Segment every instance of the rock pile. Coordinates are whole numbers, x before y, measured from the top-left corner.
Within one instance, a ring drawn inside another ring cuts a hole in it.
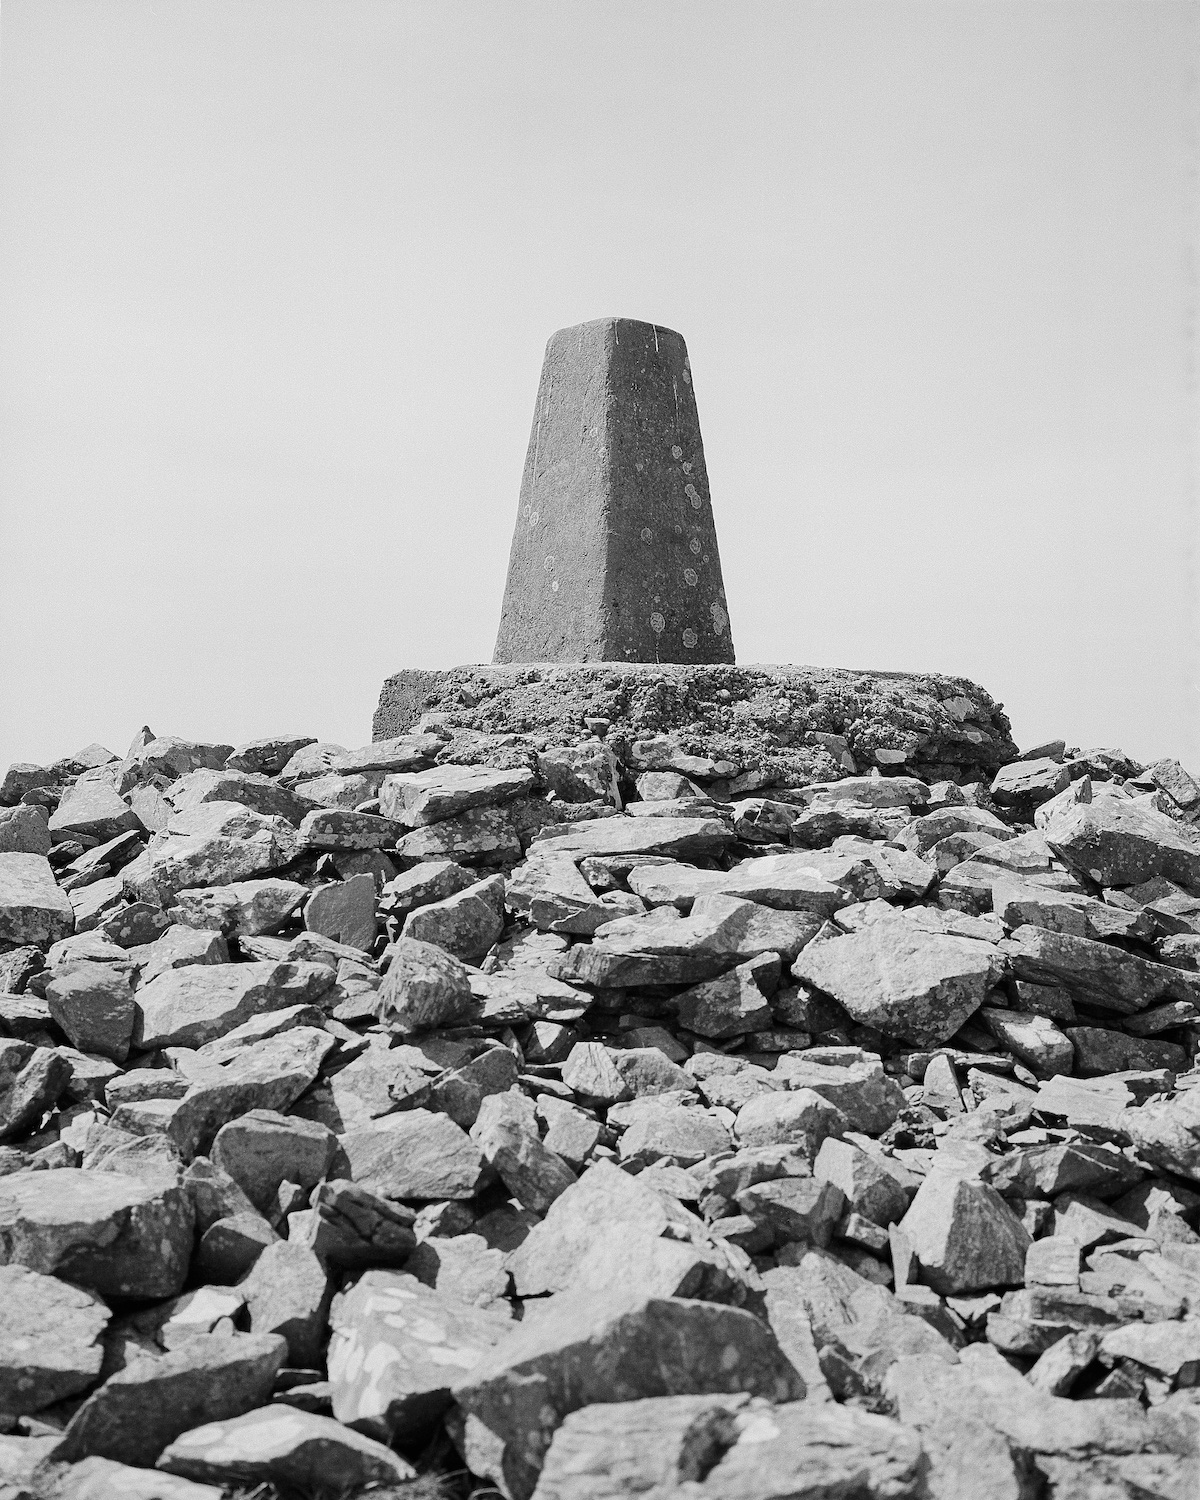
[[[849,1500],[1121,1500],[1195,1497],[1200,1464],[1200,786],[1174,761],[1143,767],[1118,751],[1044,745],[980,780],[929,779],[897,760],[814,778],[672,735],[537,737],[451,726],[435,711],[406,733],[356,750],[296,737],[232,747],[140,733],[124,760],[95,745],[53,766],[13,765],[0,784],[0,1495],[77,1499],[374,1494],[499,1492],[511,1500],[585,1500],[638,1494],[712,1500],[842,1496]]]

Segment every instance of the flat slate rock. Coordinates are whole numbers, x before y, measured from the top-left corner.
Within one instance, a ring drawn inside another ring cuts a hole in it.
[[[265,1401],[285,1358],[286,1346],[282,1337],[252,1333],[211,1334],[198,1332],[164,1355],[135,1358],[107,1379],[74,1414],[66,1432],[64,1457],[79,1458],[95,1455],[145,1467],[153,1464],[168,1443],[199,1423],[237,1416]]]
[[[474,1368],[487,1350],[513,1329],[509,1313],[476,1307],[424,1285],[409,1273],[371,1269],[335,1300],[331,1314],[332,1335],[328,1358],[334,1417],[343,1423],[382,1442],[408,1445],[427,1441],[451,1401],[451,1382]]]
[[[332,1419],[280,1404],[260,1407],[230,1420],[215,1421],[183,1433],[158,1458],[158,1468],[196,1480],[254,1485],[266,1482],[315,1490],[356,1488],[375,1482],[401,1484],[415,1477],[415,1471],[398,1454]]]
[[[14,1264],[0,1267],[0,1411],[17,1415],[36,1411],[87,1388],[100,1374],[103,1352],[99,1339],[112,1316],[106,1304],[92,1292]]]
[[[115,1172],[84,1169],[65,1171],[23,1171],[0,1177],[0,1252],[5,1264],[22,1265],[47,1275],[55,1275],[105,1296],[151,1299],[175,1296],[182,1287],[192,1250],[193,1214],[190,1201],[179,1187],[149,1183]]]

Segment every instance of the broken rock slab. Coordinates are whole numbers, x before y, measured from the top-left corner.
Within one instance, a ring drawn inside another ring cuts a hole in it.
[[[400,1455],[330,1418],[282,1404],[265,1405],[230,1420],[215,1421],[183,1433],[163,1451],[156,1467],[191,1479],[222,1484],[302,1486],[319,1492],[380,1484],[401,1485],[417,1477],[413,1469]]]
[[[451,1401],[450,1384],[473,1369],[488,1349],[513,1329],[508,1311],[487,1311],[424,1285],[413,1276],[399,1271],[370,1270],[336,1298],[331,1311],[332,1334],[328,1358],[334,1416],[344,1424],[383,1443],[406,1446],[427,1441]]]
[[[297,832],[284,818],[263,816],[235,802],[209,802],[170,817],[165,834],[156,835],[150,846],[122,870],[122,884],[128,898],[168,907],[179,892],[190,887],[225,885],[267,874],[288,864],[297,851]]]
[[[16,1263],[0,1267],[0,1411],[17,1415],[34,1412],[88,1388],[100,1374],[103,1352],[100,1340],[112,1314],[104,1302],[93,1293],[52,1276],[44,1275]]]
[[[0,854],[0,942],[15,946],[28,945],[43,947],[69,936],[74,929],[74,913],[69,896],[56,885],[52,868],[44,854],[9,852]]]
[[[994,943],[930,931],[920,920],[900,913],[837,938],[809,945],[792,964],[792,976],[834,998],[856,1021],[924,1047],[948,1040],[981,1007],[1002,970],[1002,958]]]
[[[803,1383],[764,1324],[750,1313],[712,1303],[670,1298],[648,1298],[628,1293],[584,1294],[557,1298],[535,1318],[516,1327],[455,1384],[454,1394],[464,1418],[461,1441],[464,1459],[471,1471],[492,1479],[516,1500],[529,1500],[555,1430],[570,1412],[589,1405],[659,1396],[747,1391],[776,1402],[803,1397]]]
[[[75,1412],[65,1434],[63,1455],[75,1459],[94,1455],[141,1467],[151,1465],[170,1441],[202,1421],[237,1416],[264,1400],[285,1357],[284,1340],[270,1335],[240,1333],[214,1334],[199,1332],[162,1355],[136,1356],[110,1376]]]
[[[193,1216],[190,1202],[181,1189],[172,1185],[152,1184],[113,1172],[84,1170],[20,1171],[0,1178],[0,1256],[6,1265],[21,1265],[45,1275],[55,1275],[104,1296],[150,1299],[177,1296],[186,1275],[192,1248]]]

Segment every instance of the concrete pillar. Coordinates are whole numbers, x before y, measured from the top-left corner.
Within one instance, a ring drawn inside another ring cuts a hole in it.
[[[607,318],[557,331],[547,345],[526,461],[494,662],[620,661],[710,664],[735,661],[690,366],[684,339],[667,328],[627,319]]]

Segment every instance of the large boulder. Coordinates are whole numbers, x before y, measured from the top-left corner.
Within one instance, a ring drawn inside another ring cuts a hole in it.
[[[325,1416],[299,1410],[290,1405],[261,1406],[231,1420],[218,1420],[185,1432],[164,1449],[157,1465],[168,1473],[224,1485],[276,1485],[318,1493],[353,1492],[371,1484],[401,1485],[417,1476],[411,1466],[393,1451]]]
[[[1190,829],[1141,800],[1105,797],[1070,807],[1052,817],[1043,830],[1047,842],[1065,862],[1103,886],[1137,885],[1161,875],[1182,885],[1200,887],[1200,840]]]
[[[507,1312],[476,1307],[425,1285],[409,1274],[381,1269],[368,1271],[335,1299],[331,1313],[332,1332],[328,1360],[334,1415],[339,1421],[382,1442],[406,1446],[427,1441],[451,1401],[451,1382],[473,1369],[487,1350],[513,1328]]]
[[[570,1412],[592,1404],[639,1400],[645,1397],[746,1391],[776,1402],[803,1397],[804,1384],[765,1325],[748,1312],[707,1302],[624,1293],[586,1294],[556,1298],[541,1314],[518,1326],[454,1384],[454,1394],[465,1419],[463,1434],[464,1458],[470,1471],[490,1478],[515,1500],[529,1500],[555,1430]]]
[[[57,886],[52,868],[44,854],[10,852],[0,854],[0,943],[16,946],[33,945],[44,947],[69,936],[74,928],[74,912],[69,896]]]
[[[198,1047],[224,1035],[252,1017],[315,1001],[332,987],[336,975],[325,965],[311,962],[261,962],[215,965],[195,964],[165,972],[137,991],[134,1045],[143,1050],[172,1046]]]
[[[927,1175],[899,1227],[911,1245],[926,1283],[943,1296],[954,1296],[1024,1283],[1025,1255],[1032,1241],[1021,1221],[996,1190],[983,1183],[938,1170]]]
[[[100,1374],[103,1356],[100,1338],[112,1316],[106,1304],[94,1293],[18,1264],[0,1266],[0,1411],[16,1415],[34,1412],[88,1388]]]
[[[76,1411],[66,1431],[62,1456],[77,1459],[94,1455],[142,1467],[153,1464],[168,1443],[200,1422],[233,1418],[265,1402],[287,1351],[283,1339],[269,1334],[243,1333],[213,1334],[199,1331],[165,1354],[135,1357],[109,1377]]]
[[[54,1275],[105,1296],[152,1300],[176,1295],[183,1285],[192,1251],[193,1213],[190,1200],[180,1187],[99,1170],[20,1171],[0,1178],[0,1263],[21,1265],[47,1275]]]
[[[499,770],[484,766],[449,764],[414,773],[388,775],[380,786],[379,799],[382,814],[414,828],[443,821],[475,808],[494,806],[530,792],[536,784],[536,774],[527,768]]]
[[[403,935],[390,949],[390,963],[379,993],[377,1014],[392,1031],[404,1035],[462,1022],[472,1015],[475,1004],[467,969],[457,958],[431,943]]]
[[[920,920],[901,912],[835,939],[809,945],[792,965],[792,975],[835,999],[858,1022],[923,1047],[947,1041],[979,1009],[1002,970],[1002,959],[995,945],[978,939],[933,932]]]
[[[264,816],[236,802],[206,802],[170,817],[165,833],[155,836],[148,848],[122,870],[123,887],[129,898],[169,907],[180,890],[194,887],[227,885],[276,871],[290,862],[297,852],[297,833],[290,823],[277,816]]]
[[[45,1113],[52,1107],[70,1082],[73,1071],[71,1063],[58,1052],[49,1048],[36,1046],[31,1042],[0,1037],[0,1141],[18,1139],[35,1129]]]
[[[465,1132],[446,1115],[416,1109],[378,1119],[371,1127],[350,1131],[341,1138],[353,1181],[386,1199],[470,1199],[481,1186],[488,1170],[482,1154]]]

